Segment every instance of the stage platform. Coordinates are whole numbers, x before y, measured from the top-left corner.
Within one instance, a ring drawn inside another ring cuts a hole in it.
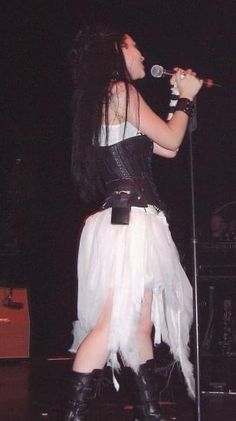
[[[0,360],[0,421],[36,421],[40,420],[55,421],[63,421],[63,409],[66,397],[72,363],[72,359],[68,356],[59,357],[18,360]],[[123,388],[117,393],[114,389],[108,372],[105,376],[99,397],[93,403],[90,421],[132,421],[132,407]],[[202,421],[236,421],[236,393],[204,393],[202,406],[203,410]],[[178,381],[169,385],[168,389],[163,393],[162,404],[164,412],[173,420],[184,421],[195,421],[194,410],[194,405],[187,396],[182,384],[178,385]]]

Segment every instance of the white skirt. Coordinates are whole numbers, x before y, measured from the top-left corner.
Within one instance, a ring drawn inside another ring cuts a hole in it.
[[[145,290],[150,288],[153,292],[152,310],[151,317],[155,329],[154,344],[158,344],[162,341],[168,344],[175,360],[179,361],[184,375],[190,396],[194,397],[194,382],[192,366],[188,359],[189,353],[189,332],[192,321],[192,289],[188,279],[180,263],[178,253],[171,236],[166,218],[162,212],[158,213],[152,205],[146,208],[132,207],[129,225],[111,225],[111,208],[100,211],[92,215],[87,219],[81,235],[78,259],[78,320],[74,322],[73,332],[74,338],[70,351],[75,352],[83,339],[94,327],[98,319],[110,288],[113,290],[113,303],[108,342],[107,347],[110,354],[109,361],[114,370],[119,367],[116,356],[118,351],[124,363],[137,371],[139,366],[139,352],[136,334],[140,312]]]

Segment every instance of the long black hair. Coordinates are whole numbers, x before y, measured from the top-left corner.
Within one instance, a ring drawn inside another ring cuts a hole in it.
[[[98,195],[103,192],[103,186],[99,174],[99,165],[98,140],[102,122],[105,117],[106,133],[108,137],[108,113],[109,101],[111,93],[111,81],[124,81],[126,88],[126,118],[127,120],[128,92],[128,85],[131,81],[125,62],[121,48],[126,36],[125,32],[113,30],[107,27],[85,27],[79,31],[74,40],[70,54],[70,60],[72,67],[72,74],[74,89],[72,100],[72,134],[73,138],[71,167],[72,171],[72,177],[78,186],[80,196],[84,201],[91,202],[98,200]]]

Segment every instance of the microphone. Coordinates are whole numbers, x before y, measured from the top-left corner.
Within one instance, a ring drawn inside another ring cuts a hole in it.
[[[151,69],[151,75],[155,78],[159,78],[167,76],[171,76],[170,77],[176,73],[175,71],[171,70],[164,69],[163,66],[159,65],[155,64],[157,65],[153,65]],[[203,79],[203,85],[208,88],[217,87],[219,88],[222,87],[220,84],[216,83],[211,79],[205,78],[207,79]]]

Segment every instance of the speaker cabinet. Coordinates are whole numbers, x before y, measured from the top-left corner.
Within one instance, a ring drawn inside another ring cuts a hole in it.
[[[29,358],[30,348],[30,320],[27,289],[23,288],[0,288],[0,359]]]
[[[198,278],[200,313],[199,311],[200,329],[200,345],[201,367],[201,376],[203,391],[214,393],[228,393],[236,391],[236,380],[235,376],[236,368],[236,291],[236,277],[232,276],[202,276]]]
[[[204,276],[198,278],[199,284],[200,312],[200,336],[201,354],[207,356],[236,357],[236,282],[236,277],[231,276]]]

